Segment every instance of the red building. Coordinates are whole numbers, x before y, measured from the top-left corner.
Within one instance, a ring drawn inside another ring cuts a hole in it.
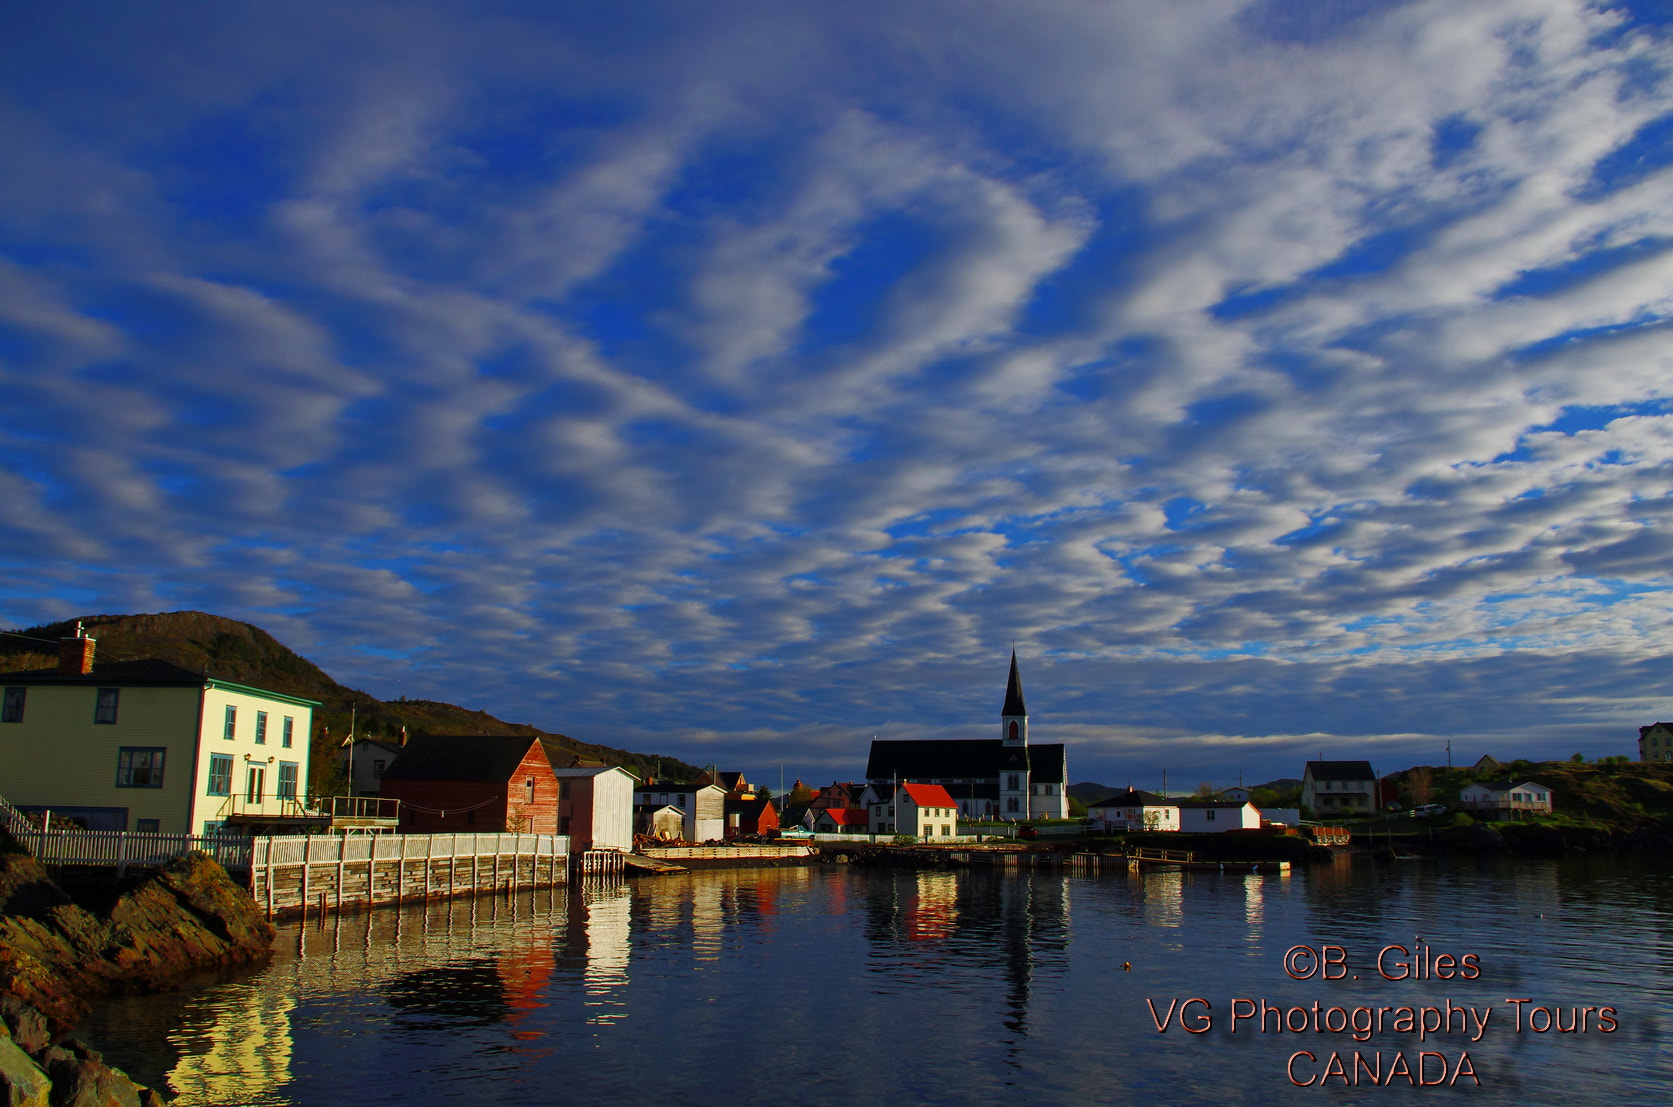
[[[507,736],[428,736],[412,737],[382,777],[381,796],[401,801],[401,830],[416,833],[485,832],[557,833],[559,786],[539,739]]]
[[[779,829],[780,823],[778,812],[772,800],[767,798],[729,798],[725,800],[726,836],[731,837],[739,835],[764,835]]]

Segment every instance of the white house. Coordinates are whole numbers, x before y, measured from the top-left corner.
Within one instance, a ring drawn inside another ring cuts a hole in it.
[[[351,795],[368,796],[379,796],[383,774],[399,754],[401,747],[397,744],[376,739],[360,738],[345,746],[338,758],[339,766],[349,781]]]
[[[682,839],[692,842],[718,841],[725,837],[725,789],[716,784],[673,784],[662,782],[645,782],[634,789],[633,802],[636,807],[672,805],[682,811],[683,820]]]
[[[1471,784],[1460,791],[1461,804],[1466,812],[1492,818],[1516,818],[1550,813],[1552,809],[1550,788],[1532,782],[1514,783]]]
[[[1261,813],[1249,801],[1195,800],[1180,800],[1178,805],[1181,832],[1191,833],[1211,833],[1242,829],[1258,829],[1261,824]]]
[[[1088,806],[1088,817],[1105,830],[1138,830],[1176,831],[1180,830],[1180,810],[1178,801],[1129,787],[1125,790]]]
[[[1666,761],[1673,761],[1673,724],[1658,722],[1648,726],[1639,727],[1639,760],[1643,762]]]
[[[911,835],[927,841],[957,835],[958,803],[943,786],[903,782],[897,789],[888,789],[887,794],[870,808],[869,823],[873,833]]]
[[[1304,772],[1301,802],[1303,807],[1311,809],[1313,819],[1326,819],[1348,815],[1369,815],[1377,810],[1378,778],[1368,761],[1308,761]]]
[[[0,674],[0,793],[21,810],[50,811],[93,830],[206,834],[236,827],[302,825],[319,821],[308,812],[310,735],[318,702],[210,677],[161,660],[95,662],[95,639],[80,635],[61,641],[57,668]]]
[[[572,852],[590,849],[607,849],[631,852],[633,847],[634,793],[637,778],[627,770],[619,767],[572,767],[552,770],[558,781],[558,833],[570,835]]]

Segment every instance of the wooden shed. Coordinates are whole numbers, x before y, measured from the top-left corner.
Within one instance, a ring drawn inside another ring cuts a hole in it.
[[[465,736],[421,735],[412,737],[382,777],[381,796],[401,800],[401,830],[414,833],[497,832],[558,833],[558,783],[539,739],[496,735]]]

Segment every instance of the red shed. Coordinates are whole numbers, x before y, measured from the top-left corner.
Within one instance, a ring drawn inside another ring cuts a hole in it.
[[[401,800],[401,830],[414,833],[501,832],[557,833],[558,784],[539,739],[496,735],[480,736],[421,735],[412,737],[383,775],[381,796]]]
[[[726,798],[724,808],[726,823],[725,837],[733,837],[739,835],[764,835],[777,830],[780,825],[778,813],[772,800],[768,798],[748,799]]]

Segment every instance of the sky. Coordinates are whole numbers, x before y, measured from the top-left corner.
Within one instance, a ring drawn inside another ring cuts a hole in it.
[[[1673,608],[1673,10],[1557,0],[995,2],[101,3],[21,1],[0,11],[0,625],[191,608],[256,623],[345,683],[379,696],[441,699],[596,742],[817,784],[862,776],[870,738],[996,737],[1010,650],[1018,652],[1035,741],[1067,742],[1071,779],[1154,788],[1299,776],[1308,757],[1367,758],[1383,773],[1419,764],[1636,753],[1637,726],[1668,717]]]

